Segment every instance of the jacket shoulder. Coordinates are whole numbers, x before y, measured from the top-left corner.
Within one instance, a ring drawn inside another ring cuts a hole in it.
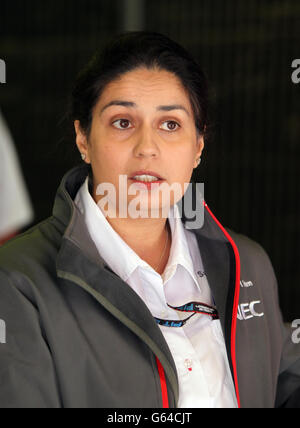
[[[243,234],[238,233],[229,228],[226,228],[227,231],[232,238],[235,243],[240,251],[246,251],[250,254],[248,255],[269,257],[267,253],[263,247],[260,243]]]
[[[60,246],[62,235],[56,226],[55,221],[51,216],[42,222],[34,226],[27,231],[21,234],[9,241],[0,248],[0,269],[8,271],[23,271],[27,266],[34,265],[47,265],[47,263],[54,258],[57,253]]]
[[[271,281],[277,289],[277,280],[273,265],[269,255],[262,245],[256,241],[243,234],[238,233],[226,227],[227,232],[229,233],[236,245],[238,249],[242,265],[247,268],[256,271],[260,276],[266,280]]]

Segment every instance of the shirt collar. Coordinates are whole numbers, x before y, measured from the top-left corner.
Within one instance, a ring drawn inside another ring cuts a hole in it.
[[[103,213],[90,194],[88,184],[88,177],[79,190],[75,199],[75,203],[83,215],[90,234],[101,256],[114,272],[118,275],[126,282],[137,267],[148,267],[150,266],[135,253],[112,227],[105,217]],[[172,244],[170,252],[170,256],[163,276],[164,282],[171,278],[175,272],[178,265],[182,266],[189,272],[197,286],[200,289],[195,272],[186,237],[184,228],[177,204],[170,208],[168,218],[172,235]]]
[[[171,277],[173,272],[175,273],[177,266],[180,265],[186,269],[189,273],[200,290],[199,284],[197,278],[195,274],[195,268],[192,260],[184,226],[183,225],[178,207],[176,203],[170,210],[168,218],[172,234],[172,243],[169,260],[166,267],[164,274],[164,280],[167,281]]]

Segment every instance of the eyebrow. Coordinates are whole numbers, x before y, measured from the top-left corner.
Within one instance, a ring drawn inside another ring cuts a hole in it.
[[[122,106],[126,107],[137,108],[137,104],[133,102],[127,101],[117,100],[113,100],[104,106],[101,110],[100,115],[106,109],[111,106],[117,105],[118,106]],[[191,115],[190,114],[188,110],[182,105],[178,104],[174,104],[172,105],[163,105],[157,106],[156,110],[159,111],[167,111],[178,110],[182,110],[186,112],[189,117]]]

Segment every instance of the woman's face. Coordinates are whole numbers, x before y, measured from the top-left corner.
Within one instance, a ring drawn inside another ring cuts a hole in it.
[[[140,197],[151,204],[150,199],[163,183],[165,187],[176,184],[181,186],[182,191],[180,196],[171,196],[171,205],[177,202],[184,194],[184,183],[189,183],[193,170],[196,166],[204,146],[203,137],[197,135],[192,108],[187,94],[178,78],[173,74],[167,71],[140,68],[122,75],[119,79],[108,84],[94,108],[90,133],[88,138],[81,130],[79,121],[75,121],[76,142],[80,152],[86,155],[86,162],[91,164],[93,175],[94,186],[93,197],[97,203],[103,196],[96,195],[97,186],[102,183],[111,183],[116,191],[117,206],[121,189],[119,175],[127,175],[127,186],[140,191]],[[150,183],[139,183],[147,178],[156,183],[151,187]],[[128,204],[136,196],[128,195]],[[160,208],[165,202],[160,198]],[[160,178],[155,180],[145,175]]]

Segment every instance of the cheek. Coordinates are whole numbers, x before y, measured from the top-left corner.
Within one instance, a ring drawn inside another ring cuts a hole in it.
[[[94,138],[91,143],[91,157],[92,163],[104,166],[111,162],[113,158],[113,155],[111,146],[107,143],[102,143],[100,138],[96,139]]]
[[[95,171],[97,171],[97,175],[101,181],[117,182],[119,178],[119,174],[123,172],[126,159],[123,154],[121,150],[117,150],[110,144],[104,144],[94,149],[92,156],[93,156],[92,161]]]
[[[169,162],[170,168],[174,171],[174,175],[176,175],[183,178],[189,176],[193,168],[195,160],[195,152],[191,150],[187,151],[188,150],[182,150],[172,155],[172,159],[170,156]]]
[[[181,186],[185,186],[185,185],[190,183],[192,177],[193,171],[193,166],[194,166],[191,161],[191,159],[186,159],[183,163],[182,159],[176,171],[174,169],[174,175],[172,181],[181,184]]]

